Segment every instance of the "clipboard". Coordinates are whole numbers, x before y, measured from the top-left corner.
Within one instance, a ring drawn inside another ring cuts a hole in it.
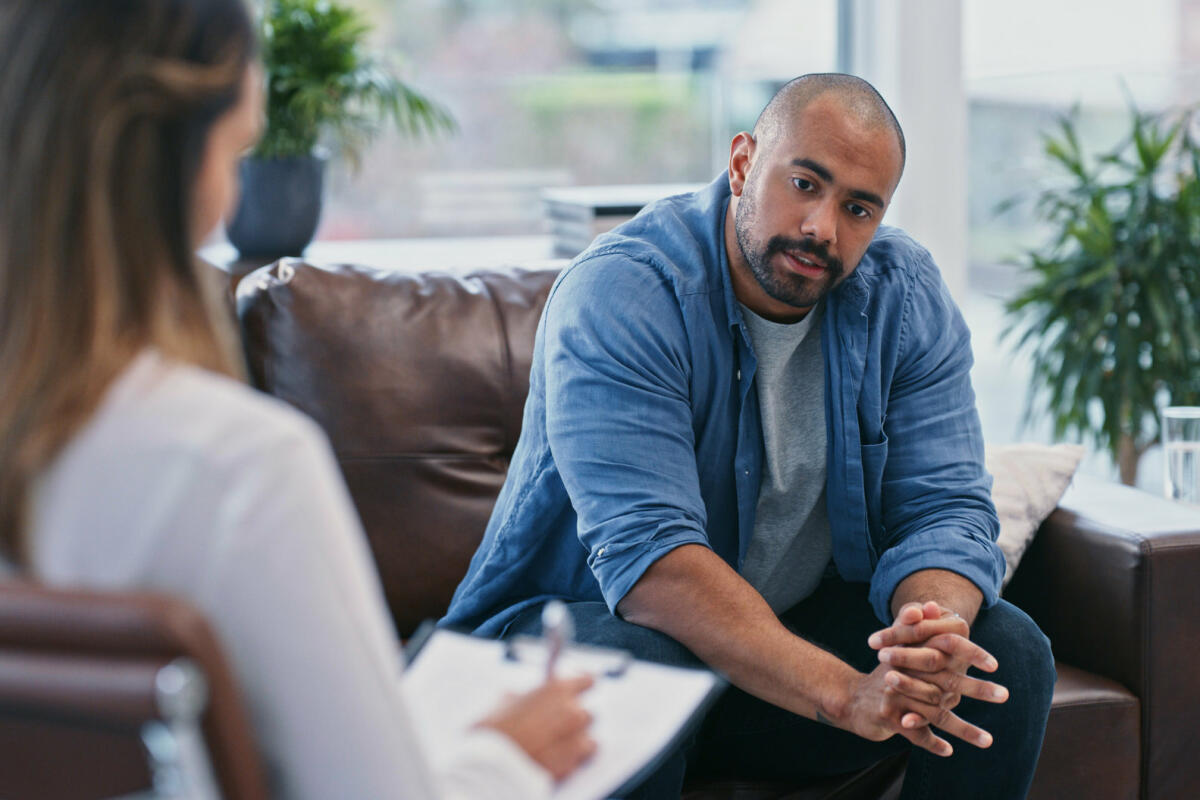
[[[626,793],[644,781],[698,726],[727,683],[707,669],[672,667],[634,659],[628,652],[579,644],[569,646],[558,660],[561,675],[587,671],[597,680],[581,700],[594,717],[592,734],[598,744],[596,756],[555,788],[554,800],[596,800]],[[492,711],[508,693],[528,691],[544,681],[547,646],[539,637],[520,637],[497,641],[435,628],[431,622],[417,630],[405,650],[409,666],[401,680],[402,690],[431,762],[437,767],[449,758],[455,741],[474,723]]]

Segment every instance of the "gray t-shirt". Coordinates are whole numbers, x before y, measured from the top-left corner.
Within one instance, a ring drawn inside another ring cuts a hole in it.
[[[826,438],[823,353],[821,347],[820,304],[799,323],[779,324],[760,317],[743,305],[743,315],[757,359],[756,384],[764,443],[764,460],[753,535],[740,574],[763,595],[773,610],[779,614],[809,596],[819,584],[831,558],[831,535],[826,506]]]

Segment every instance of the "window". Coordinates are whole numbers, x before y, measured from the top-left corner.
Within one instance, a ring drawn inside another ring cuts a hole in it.
[[[835,68],[837,41],[837,0],[517,0],[501,3],[483,0],[350,0],[375,22],[378,45],[404,54],[400,72],[453,111],[461,129],[453,136],[419,143],[388,133],[368,152],[358,175],[337,164],[332,168],[319,238],[331,239],[542,233],[545,229],[539,196],[542,188],[571,185],[708,181],[724,167],[732,134],[749,126],[779,84],[798,74]]]
[[[1127,132],[1128,96],[1146,111],[1197,100],[1196,72],[1179,66],[1200,53],[1200,3],[1195,0],[1145,0],[1136,4],[1118,0],[1094,0],[1086,4],[1055,0],[1008,0],[1004,3],[964,0],[964,70],[969,102],[969,176],[971,284],[1002,295],[1011,291],[1014,275],[1005,262],[1046,239],[1029,206],[1019,204],[1006,214],[996,212],[1001,201],[1032,196],[1047,176],[1047,160],[1042,152],[1041,132],[1051,130],[1058,116],[1078,105],[1083,143],[1094,149],[1109,149]]]

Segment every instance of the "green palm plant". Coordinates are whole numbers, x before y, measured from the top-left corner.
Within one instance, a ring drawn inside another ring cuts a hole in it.
[[[1044,135],[1044,150],[1064,180],[1037,195],[1036,210],[1056,230],[1049,243],[1027,252],[1021,262],[1034,281],[1006,305],[1014,321],[1004,336],[1020,333],[1015,348],[1031,352],[1034,376],[1026,413],[1030,419],[1041,405],[1052,417],[1056,434],[1088,438],[1111,453],[1125,483],[1134,484],[1141,455],[1160,438],[1159,408],[1164,404],[1193,405],[1200,401],[1200,147],[1194,133],[1195,109],[1151,115],[1132,108],[1130,135],[1111,150],[1089,157],[1081,146],[1074,114],[1061,118],[1057,133]]]
[[[263,59],[267,82],[267,128],[254,154],[262,159],[310,155],[320,143],[326,143],[342,156],[356,165],[364,147],[389,122],[411,136],[453,131],[455,122],[444,108],[397,78],[378,55],[368,52],[364,45],[371,26],[357,9],[329,0],[267,0],[262,18]]]

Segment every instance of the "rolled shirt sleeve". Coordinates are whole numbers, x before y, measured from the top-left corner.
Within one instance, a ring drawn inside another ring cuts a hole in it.
[[[705,508],[698,481],[690,390],[690,357],[682,313],[672,288],[657,270],[625,255],[608,254],[577,263],[563,276],[545,309],[546,419],[548,443],[578,518],[578,534],[607,605],[615,613],[619,602],[654,561],[685,543],[708,545]]]

